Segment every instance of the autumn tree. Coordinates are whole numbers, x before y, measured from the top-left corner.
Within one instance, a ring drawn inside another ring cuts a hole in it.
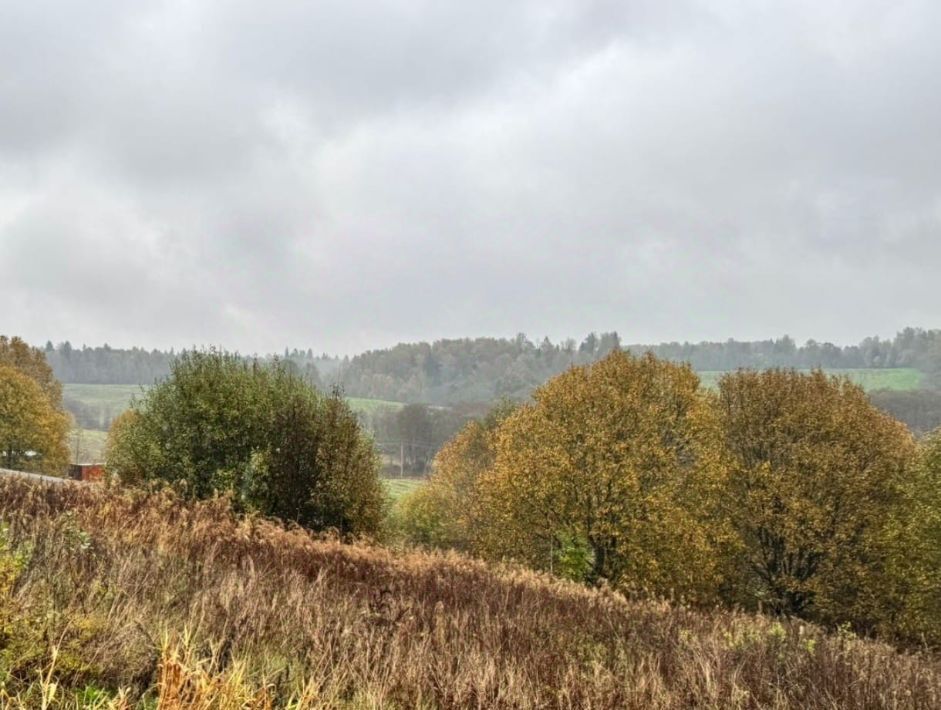
[[[494,435],[498,427],[516,407],[513,403],[503,402],[495,406],[483,419],[470,421],[438,452],[433,463],[433,473],[428,482],[406,497],[401,504],[402,527],[406,537],[411,542],[435,547],[473,550],[478,536],[479,478],[494,462]]]
[[[55,406],[40,383],[20,370],[7,364],[0,364],[0,455],[6,468],[30,471],[39,471],[51,474],[62,474],[68,461],[68,452],[66,444],[70,421],[67,415]]]
[[[58,410],[62,410],[62,388],[47,361],[43,351],[29,345],[18,337],[11,337],[0,335],[0,365],[5,365],[15,368],[35,381],[42,390],[52,407]]]
[[[759,603],[774,611],[829,621],[852,621],[863,627],[877,617],[885,600],[888,549],[885,544],[886,524],[905,499],[906,476],[914,451],[914,442],[904,426],[872,407],[862,389],[843,378],[828,377],[819,370],[807,375],[794,371],[772,370],[763,372],[741,371],[724,376],[719,382],[718,407],[724,442],[731,468],[724,497],[724,515],[736,531],[743,548],[739,566],[736,602]]]
[[[883,538],[889,551],[888,562],[885,578],[887,587],[894,593],[888,600],[878,621],[883,630],[906,639],[924,641],[936,646],[941,646],[941,430],[937,430],[919,443],[917,459],[903,485],[903,502],[893,510],[887,519]]]
[[[183,485],[190,495],[201,498],[228,492],[239,507],[288,520],[316,529],[335,528],[343,534],[376,534],[383,518],[384,496],[378,476],[378,461],[353,412],[339,395],[323,396],[296,373],[278,363],[266,365],[216,351],[183,353],[175,362],[169,379],[152,387],[128,414],[116,420],[110,438],[107,459],[109,472],[130,483],[155,479]]]
[[[594,365],[572,368],[535,391],[533,404],[522,407],[503,422],[495,433],[493,465],[480,477],[481,552],[491,557],[508,557],[594,583],[604,579],[624,590],[666,594],[675,593],[698,599],[712,598],[719,583],[720,567],[717,551],[723,535],[710,506],[722,476],[717,426],[708,397],[700,388],[697,376],[688,366],[663,362],[650,355],[639,357],[617,350]]]
[[[120,472],[120,478],[127,483],[138,483],[148,478],[148,472],[153,471],[160,454],[156,440],[148,436],[145,427],[141,425],[140,414],[133,405],[113,419],[109,429],[104,449],[104,458],[108,462],[107,469],[109,473]]]

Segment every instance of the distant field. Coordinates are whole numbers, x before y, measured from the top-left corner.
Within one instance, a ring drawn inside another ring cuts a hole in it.
[[[94,412],[95,417],[104,422],[110,421],[128,408],[132,398],[142,396],[149,387],[138,385],[89,384],[74,384],[68,383],[63,385],[63,394],[68,408],[68,401],[76,402]],[[405,406],[399,402],[360,398],[346,398],[353,411],[369,414],[385,409],[397,410]]]
[[[108,433],[103,431],[88,429],[75,428],[71,431],[68,441],[71,461],[84,463],[101,462]]]
[[[351,409],[356,412],[371,414],[383,409],[388,409],[397,410],[402,408],[406,405],[400,402],[384,400],[359,398],[348,397],[347,401]]]
[[[386,487],[389,494],[392,497],[393,501],[397,501],[404,496],[416,490],[425,484],[425,479],[383,479],[383,482]]]
[[[63,384],[63,394],[67,407],[70,400],[81,404],[91,410],[105,421],[111,420],[127,409],[132,398],[139,397],[146,392],[147,387],[138,385]]]
[[[874,369],[826,369],[825,372],[830,375],[845,376],[868,391],[883,389],[902,391],[914,390],[919,388],[922,382],[923,374],[917,370],[910,368],[892,368]],[[714,389],[722,375],[727,374],[722,371],[699,371],[698,374],[704,386]]]

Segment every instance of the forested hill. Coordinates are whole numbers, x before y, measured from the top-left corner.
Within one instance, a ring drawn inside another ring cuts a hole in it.
[[[533,388],[572,365],[592,362],[619,346],[635,352],[651,351],[663,359],[690,362],[695,369],[705,371],[776,367],[813,368],[914,368],[927,374],[926,383],[936,385],[941,378],[941,331],[906,328],[893,339],[867,338],[857,345],[843,346],[812,341],[799,345],[789,336],[768,340],[624,345],[617,333],[590,334],[579,343],[571,339],[557,344],[545,339],[538,343],[521,334],[514,338],[467,338],[397,345],[342,359],[296,349],[277,354],[326,386],[340,384],[349,396],[441,404],[526,396]],[[117,349],[106,346],[76,348],[67,343],[56,346],[46,343],[46,356],[60,381],[72,383],[117,384],[149,384],[166,376],[176,353],[172,350]]]
[[[914,368],[927,374],[926,383],[934,382],[941,373],[941,330],[929,331],[911,328],[901,332],[893,339],[867,338],[858,345],[842,346],[811,341],[799,346],[788,336],[771,340],[744,342],[739,341],[624,345],[617,333],[591,334],[580,343],[570,340],[555,344],[547,339],[538,344],[521,335],[513,339],[484,338],[437,341],[433,343],[403,344],[389,349],[369,351],[342,363],[339,369],[327,380],[340,382],[349,395],[406,401],[422,401],[441,404],[460,401],[483,401],[503,397],[517,398],[525,396],[535,387],[572,365],[596,361],[618,346],[639,353],[650,351],[662,359],[689,362],[698,371],[726,371],[743,367],[760,369],[774,367],[805,369],[819,367],[834,369],[867,368]]]

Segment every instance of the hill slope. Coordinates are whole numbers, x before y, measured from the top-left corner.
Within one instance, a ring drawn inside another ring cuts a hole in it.
[[[810,626],[733,613],[625,599],[513,569],[496,570],[465,558],[342,544],[259,520],[237,520],[222,501],[190,505],[169,494],[121,493],[76,485],[50,486],[0,479],[0,617],[3,640],[0,661],[6,703],[38,708],[41,691],[57,681],[55,700],[62,706],[129,707],[141,698],[160,698],[161,707],[191,707],[214,698],[215,707],[282,707],[292,699],[297,707],[370,708],[563,707],[567,708],[794,707],[929,707],[941,705],[941,666],[933,656],[900,654],[887,646],[842,635],[829,636]]]

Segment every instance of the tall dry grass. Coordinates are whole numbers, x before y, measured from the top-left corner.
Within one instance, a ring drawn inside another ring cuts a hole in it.
[[[844,633],[829,635],[809,625],[717,610],[696,610],[663,602],[634,601],[519,570],[494,568],[456,555],[403,552],[326,540],[258,519],[236,519],[223,501],[189,504],[168,493],[121,492],[75,486],[51,486],[0,479],[0,594],[0,698],[9,707],[49,707],[270,708],[734,708],[941,707],[941,663],[931,655],[906,653]]]

